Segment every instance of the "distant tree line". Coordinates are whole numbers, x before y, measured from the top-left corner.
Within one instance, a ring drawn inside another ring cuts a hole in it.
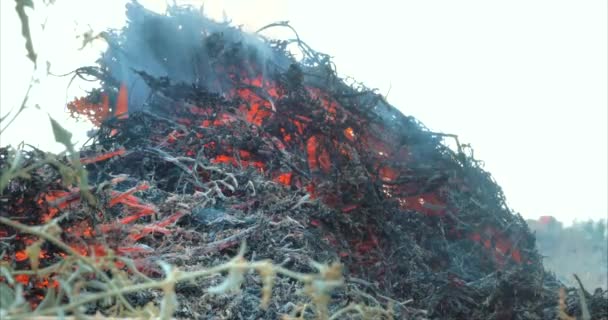
[[[576,273],[581,279],[587,290],[592,292],[596,287],[608,288],[608,236],[607,223],[605,219],[597,221],[592,220],[581,222],[576,221],[570,226],[564,227],[562,222],[550,216],[544,216],[536,220],[527,220],[529,227],[536,235],[538,251],[544,256],[544,263],[546,268],[555,273],[560,280],[569,285],[575,285],[572,274]]]

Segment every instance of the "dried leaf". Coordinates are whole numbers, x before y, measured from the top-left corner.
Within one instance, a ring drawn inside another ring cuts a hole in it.
[[[33,9],[34,7],[33,0],[16,0],[16,5],[15,10],[16,10],[21,22],[22,32],[22,36],[26,39],[26,44],[25,46],[28,53],[27,56],[36,66],[37,56],[34,50],[33,43],[31,36],[30,28],[29,23],[29,18],[25,12],[25,8],[28,7]]]
[[[72,134],[64,128],[55,120],[51,117],[49,115],[49,118],[51,122],[52,128],[54,135],[56,141],[64,145],[67,149],[71,151],[73,147],[71,142]]]

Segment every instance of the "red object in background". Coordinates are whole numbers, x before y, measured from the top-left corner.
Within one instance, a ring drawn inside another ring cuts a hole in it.
[[[551,216],[540,216],[538,220],[541,225],[549,225],[557,222],[557,220],[555,217]]]

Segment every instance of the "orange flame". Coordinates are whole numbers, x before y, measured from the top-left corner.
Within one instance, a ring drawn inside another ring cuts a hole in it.
[[[128,98],[127,89],[125,85],[121,84],[118,95],[116,108],[115,111],[115,116],[120,119],[123,119],[128,117]]]

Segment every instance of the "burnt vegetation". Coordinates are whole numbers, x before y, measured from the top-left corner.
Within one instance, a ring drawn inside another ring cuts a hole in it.
[[[210,21],[191,8],[174,6],[164,15],[153,13],[134,2],[127,6],[128,25],[124,29],[105,32],[102,37],[110,44],[97,66],[78,69],[73,76],[96,77],[101,87],[68,105],[72,114],[100,125],[87,147],[75,151],[67,131],[55,124],[55,136],[68,150],[56,156],[25,146],[0,148],[1,190],[0,228],[2,315],[16,318],[33,315],[92,315],[202,319],[383,319],[551,319],[570,317],[606,319],[606,291],[564,290],[560,296],[561,283],[545,269],[526,221],[507,207],[502,190],[456,136],[431,132],[414,118],[402,114],[373,89],[339,78],[329,56],[314,51],[296,35],[293,41],[266,40],[260,33],[248,34],[227,24]],[[445,139],[456,140],[455,151],[446,146]],[[285,22],[268,27],[291,28]]]

